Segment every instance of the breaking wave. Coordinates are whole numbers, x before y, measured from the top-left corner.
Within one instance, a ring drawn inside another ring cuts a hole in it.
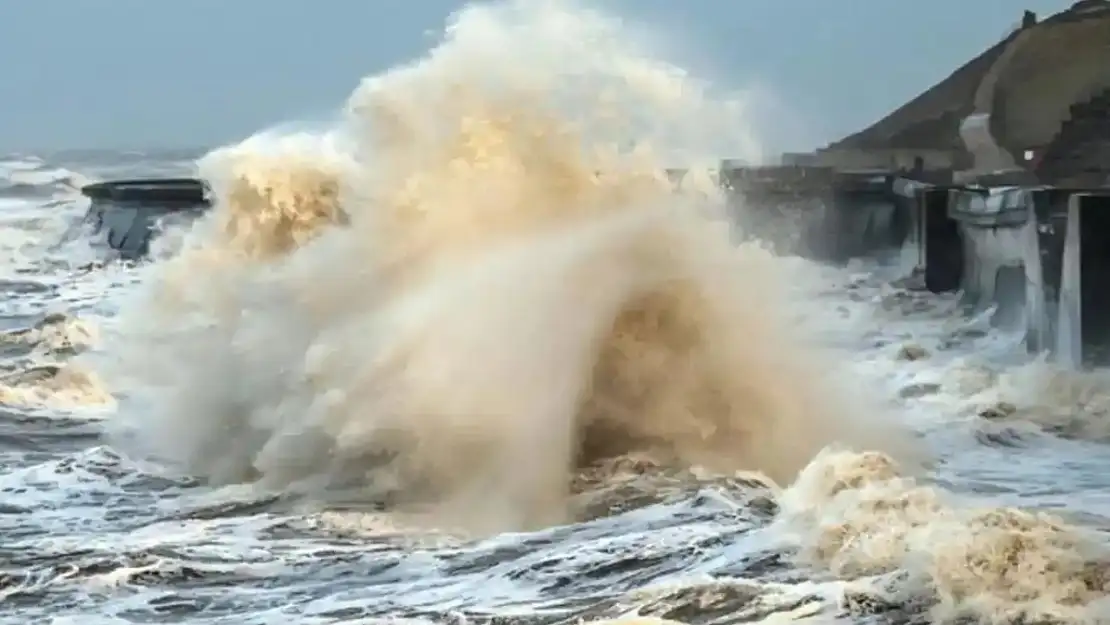
[[[758,245],[733,242],[727,200],[714,182],[711,165],[723,155],[755,157],[759,152],[740,97],[713,95],[706,83],[655,57],[624,30],[620,20],[561,2],[510,2],[468,7],[454,16],[441,43],[417,62],[363,80],[347,101],[342,121],[324,133],[263,133],[205,156],[199,166],[218,198],[214,209],[153,271],[146,290],[123,313],[124,338],[111,378],[130,392],[114,433],[120,443],[221,483],[248,481],[305,493],[351,488],[372,500],[426,512],[476,530],[528,528],[564,521],[575,470],[630,453],[648,454],[662,463],[724,471],[756,471],[785,484],[831,442],[907,455],[913,445],[864,401],[842,397],[823,373],[830,364],[799,335],[779,285],[793,279],[790,269]],[[689,170],[679,185],[665,173],[676,164]]]

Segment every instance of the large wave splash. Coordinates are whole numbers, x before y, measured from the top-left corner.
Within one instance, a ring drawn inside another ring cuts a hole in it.
[[[731,242],[725,200],[703,165],[724,156],[758,158],[759,148],[743,116],[742,100],[711,97],[707,85],[655,57],[615,19],[559,1],[472,5],[454,15],[442,43],[417,62],[364,80],[349,98],[343,120],[325,134],[259,135],[206,156],[199,165],[218,197],[214,211],[190,233],[181,251],[156,266],[146,292],[123,312],[124,340],[116,380],[129,390],[118,440],[217,482],[256,480],[270,488],[354,487],[377,500],[452,512],[454,522],[487,529],[523,528],[564,521],[569,480],[574,468],[631,452],[721,471],[754,470],[785,483],[830,442],[898,452],[906,438],[843,399],[826,383],[818,353],[804,348],[778,293],[786,267],[759,247]],[[663,170],[676,164],[691,168],[682,185],[674,185]]]

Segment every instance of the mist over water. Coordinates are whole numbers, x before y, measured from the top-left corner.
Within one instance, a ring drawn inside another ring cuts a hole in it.
[[[724,154],[756,158],[759,149],[743,115],[743,95],[711,96],[706,85],[636,44],[617,19],[563,2],[510,2],[468,7],[455,15],[440,45],[412,64],[364,79],[346,103],[343,121],[322,134],[266,132],[204,157],[200,171],[213,185],[217,206],[175,257],[158,266],[142,299],[126,311],[124,324],[132,342],[119,373],[143,389],[143,409],[122,412],[132,444],[216,482],[257,481],[270,488],[357,487],[373,500],[435,509],[450,522],[487,530],[535,527],[567,520],[567,492],[576,469],[631,453],[646,453],[666,464],[759,472],[785,484],[828,443],[908,452],[909,440],[862,405],[847,403],[822,374],[831,363],[792,331],[777,285],[791,279],[779,262],[758,245],[734,245],[726,201],[707,166]],[[691,168],[684,185],[673,185],[663,170],[677,164]]]

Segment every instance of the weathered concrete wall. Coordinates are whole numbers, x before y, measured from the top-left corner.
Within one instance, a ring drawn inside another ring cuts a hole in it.
[[[1030,352],[1047,352],[1059,363],[1075,367],[1110,363],[1110,253],[1110,193],[1086,193],[1043,187],[1010,186],[987,188],[937,186],[888,174],[854,177],[849,184],[832,184],[824,195],[765,196],[754,200],[737,193],[745,235],[775,242],[780,252],[801,254],[819,260],[840,262],[859,257],[896,254],[913,266],[914,279],[904,282],[907,287],[922,282],[925,289],[936,292],[959,291],[968,315],[990,314],[991,325],[1022,334]]]
[[[1110,294],[1105,285],[1110,283],[1110,193],[1086,193],[1047,188],[1010,188],[951,190],[948,213],[957,222],[963,257],[959,285],[968,313],[974,315],[990,311],[992,325],[1023,333],[1027,347],[1033,353],[1048,353],[1054,361],[1069,367],[1102,366],[1110,364]],[[934,242],[927,237],[910,237],[911,243],[927,247]],[[944,258],[925,254],[920,256],[927,264]],[[928,273],[931,267],[918,270]]]
[[[1055,338],[1048,335],[1055,325],[1050,323],[1053,310],[1044,296],[1042,256],[1034,199],[1036,191],[1013,187],[990,189],[947,189],[908,181],[894,186],[899,195],[915,198],[912,203],[919,232],[908,240],[908,245],[917,246],[918,266],[914,272],[925,275],[925,288],[935,292],[959,290],[968,314],[976,315],[991,311],[991,323],[997,327],[1024,332],[1027,339],[1041,346],[1055,345]]]
[[[926,169],[951,169],[955,164],[953,153],[946,151],[893,149],[895,150],[866,150],[825,149],[817,152],[811,162],[807,163],[816,166],[831,167],[848,170],[855,169],[886,169],[893,170],[914,168],[917,157],[921,158]]]
[[[1062,271],[1057,314],[1055,321],[1056,330],[1054,344],[1051,346],[1055,361],[1073,367],[1081,367],[1083,360],[1083,353],[1081,315],[1082,307],[1080,254],[1081,250],[1081,237],[1078,198],[1071,198],[1068,203],[1066,231],[1062,262]]]
[[[1110,291],[1107,287],[1110,282],[1110,191],[1104,192],[1079,192],[1071,194],[1066,205],[1066,234],[1063,252],[1056,341],[1057,361],[1072,366],[1110,366]]]
[[[959,222],[964,246],[964,277],[962,281],[964,301],[974,311],[984,311],[994,306],[992,321],[996,326],[1008,326],[1021,317],[1025,306],[1024,297],[1025,279],[1015,280],[1014,275],[1025,270],[1026,265],[1030,263],[1028,246],[1031,223],[1027,216],[1030,210],[1026,191],[1015,188],[1003,188],[981,193],[967,191],[954,193],[949,214]]]
[[[844,173],[827,168],[785,167],[751,168],[721,168],[721,180],[731,195],[732,211],[741,238],[756,238],[768,244],[779,253],[800,255],[825,261],[838,262],[899,248],[909,231],[908,213],[899,209],[890,188],[893,177],[885,173]]]
[[[1033,240],[1025,243],[1036,252],[1037,262],[1026,263],[1025,268],[1028,282],[1027,301],[1027,326],[1025,339],[1027,347],[1031,353],[1055,352],[1061,271],[1066,225],[1061,219],[1067,217],[1054,210],[1049,192],[1040,191],[1033,194],[1030,218],[1035,225],[1032,234]]]

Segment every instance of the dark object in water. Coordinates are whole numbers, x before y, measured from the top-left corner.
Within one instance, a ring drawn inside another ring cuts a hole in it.
[[[165,226],[170,217],[192,220],[210,205],[207,185],[201,180],[189,178],[166,178],[107,181],[84,186],[80,192],[92,201],[83,221],[92,225],[94,235],[104,235],[103,241],[122,258],[132,260],[148,255],[151,239]]]

